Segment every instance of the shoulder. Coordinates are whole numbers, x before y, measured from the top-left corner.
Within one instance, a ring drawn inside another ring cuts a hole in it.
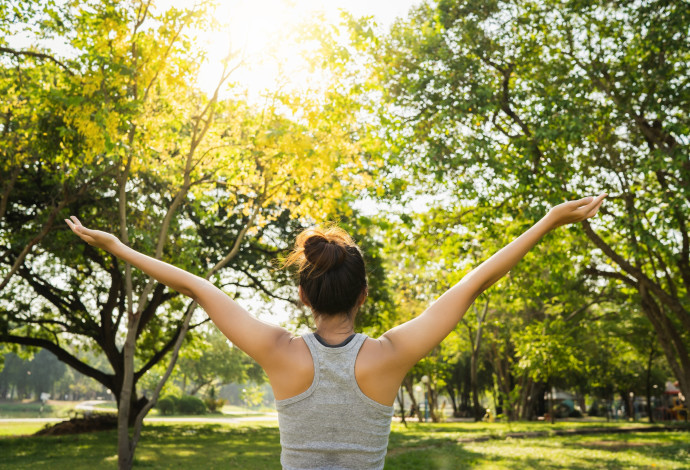
[[[304,338],[300,336],[288,335],[276,344],[276,350],[270,362],[264,368],[271,384],[275,396],[277,400],[293,397],[305,391],[313,381],[314,375],[314,365],[310,350]]]
[[[367,369],[385,368],[393,364],[395,360],[395,352],[392,343],[384,337],[375,339],[370,337],[366,337],[362,345],[358,355],[358,364]]]
[[[366,338],[358,355],[355,366],[355,377],[362,392],[371,399],[383,405],[389,406],[394,402],[400,383],[406,372],[396,361],[396,355],[390,341],[383,337],[378,339]]]

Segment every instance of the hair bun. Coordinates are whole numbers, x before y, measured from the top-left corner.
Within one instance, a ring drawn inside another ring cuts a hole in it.
[[[367,286],[365,264],[361,252],[350,236],[340,228],[333,226],[325,228],[315,227],[304,230],[297,236],[294,249],[284,261],[283,267],[298,266],[299,284],[309,305],[316,314],[352,314],[362,301],[362,295],[366,296]]]
[[[304,255],[307,261],[312,267],[310,274],[317,276],[336,268],[340,266],[345,260],[347,253],[346,247],[335,240],[329,240],[325,237],[319,234],[315,234],[308,237],[304,242]]]

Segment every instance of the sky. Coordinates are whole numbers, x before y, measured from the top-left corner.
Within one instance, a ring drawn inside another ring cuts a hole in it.
[[[221,61],[227,54],[229,49],[242,52],[246,63],[232,74],[230,80],[249,90],[250,94],[255,95],[266,89],[276,89],[278,76],[283,86],[295,87],[306,86],[310,78],[305,70],[306,66],[295,43],[284,38],[291,33],[295,36],[299,35],[301,25],[315,15],[322,14],[329,21],[338,22],[341,10],[346,10],[356,16],[373,16],[378,24],[384,28],[390,26],[397,17],[404,16],[412,6],[418,4],[420,0],[227,0],[219,3],[213,16],[221,25],[220,30],[213,33],[204,33],[199,36],[209,54],[208,61],[202,68],[199,83],[204,90],[213,90],[222,70]],[[174,0],[170,0],[169,4],[179,4]],[[160,2],[162,8],[166,2]]]

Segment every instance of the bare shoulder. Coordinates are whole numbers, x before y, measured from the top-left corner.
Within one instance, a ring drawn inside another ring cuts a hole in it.
[[[313,362],[309,348],[303,337],[287,333],[277,339],[270,363],[265,366],[267,373],[272,369],[282,369],[287,368],[291,370],[298,371],[307,368],[313,369]]]
[[[377,339],[367,338],[361,348],[355,363],[355,377],[360,388],[366,396],[379,403],[386,405],[392,405],[401,382],[407,372],[396,363],[395,351],[391,342],[385,336]]]
[[[384,336],[377,338],[366,338],[361,348],[357,358],[357,365],[363,370],[368,370],[377,371],[380,369],[385,369],[395,365],[396,356],[396,352],[392,342]]]
[[[293,397],[307,390],[313,381],[314,375],[314,364],[309,348],[302,337],[288,334],[279,339],[276,344],[276,349],[271,361],[264,368],[268,377],[276,399],[280,400]]]

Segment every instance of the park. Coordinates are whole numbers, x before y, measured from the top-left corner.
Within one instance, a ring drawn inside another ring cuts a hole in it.
[[[29,468],[339,468],[420,469],[680,469],[690,467],[690,115],[690,4],[682,0],[632,2],[540,0],[304,1],[71,0],[0,3],[0,469]]]

